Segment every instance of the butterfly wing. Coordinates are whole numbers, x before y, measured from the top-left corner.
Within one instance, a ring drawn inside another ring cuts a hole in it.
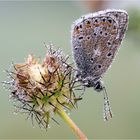
[[[94,79],[100,79],[110,66],[115,57],[117,52],[120,47],[123,38],[128,25],[128,17],[127,13],[123,10],[108,10],[104,11],[101,11],[93,14],[89,14],[82,17],[76,21],[74,23],[72,27],[72,33],[71,31],[72,41],[73,53],[75,62],[78,69],[81,73],[81,78],[91,77]]]

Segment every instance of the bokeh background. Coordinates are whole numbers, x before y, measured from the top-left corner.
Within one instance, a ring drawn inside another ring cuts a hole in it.
[[[116,1],[112,0],[109,1],[45,1],[41,2],[37,1],[32,2],[24,1],[25,2],[0,1],[0,82],[6,80],[6,73],[3,72],[4,69],[9,69],[11,62],[23,62],[29,53],[34,54],[43,58],[46,50],[43,44],[45,42],[48,44],[52,43],[56,46],[61,48],[65,53],[71,55],[70,34],[70,29],[72,22],[84,14],[102,9],[111,8],[124,9],[128,11],[130,17],[129,22],[129,28],[118,55],[115,62],[113,63],[112,67],[105,76],[103,80],[108,92],[114,114],[113,119],[108,122],[104,122],[102,114],[103,102],[103,98],[102,94],[96,92],[92,89],[87,89],[83,99],[79,104],[79,108],[77,110],[73,110],[70,114],[71,117],[85,133],[89,139],[105,139],[126,139],[131,138],[140,139],[140,9],[140,0],[131,0],[127,1],[121,0]],[[13,103],[9,101],[9,91],[4,90],[1,83],[0,88],[0,139],[72,139],[76,138],[67,125],[58,117],[55,118],[60,122],[60,126],[56,124],[52,121],[50,125],[52,127],[48,131],[42,130],[36,125],[34,130],[30,120],[25,120],[26,115],[21,114],[13,115],[14,110]],[[73,62],[72,57],[70,57],[70,61]]]

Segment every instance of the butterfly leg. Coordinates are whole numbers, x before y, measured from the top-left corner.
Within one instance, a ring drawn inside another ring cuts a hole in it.
[[[107,121],[111,118],[113,117],[111,109],[109,100],[105,87],[103,89],[104,98],[104,102],[103,113],[104,120]]]

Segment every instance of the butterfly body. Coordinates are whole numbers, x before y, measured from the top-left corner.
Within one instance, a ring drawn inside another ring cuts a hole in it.
[[[104,86],[102,84],[101,79],[111,65],[119,49],[126,30],[127,30],[128,22],[128,15],[126,11],[122,10],[104,10],[106,11],[102,11],[91,14],[86,15],[75,21],[72,27],[72,31],[71,33],[73,54],[76,65],[78,70],[77,75],[77,77],[81,83],[83,83],[84,86],[89,87],[94,87],[95,90],[99,92],[103,90]]]

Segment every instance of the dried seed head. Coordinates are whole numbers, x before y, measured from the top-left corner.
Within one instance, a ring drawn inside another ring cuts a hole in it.
[[[18,105],[16,104],[20,111],[28,113],[31,118],[36,120],[40,126],[47,128],[49,123],[50,119],[54,119],[52,115],[57,114],[58,110],[64,109],[68,109],[71,110],[75,105],[77,101],[81,99],[82,98],[76,98],[75,93],[74,95],[76,81],[73,75],[74,73],[74,69],[65,61],[68,59],[62,56],[62,52],[59,50],[53,50],[51,46],[48,50],[44,60],[41,62],[32,55],[29,55],[25,63],[19,64],[14,64],[14,70],[11,72],[8,71],[8,75],[10,76],[10,81],[4,83],[10,85],[11,94],[10,97],[15,100],[16,99],[19,103]]]

